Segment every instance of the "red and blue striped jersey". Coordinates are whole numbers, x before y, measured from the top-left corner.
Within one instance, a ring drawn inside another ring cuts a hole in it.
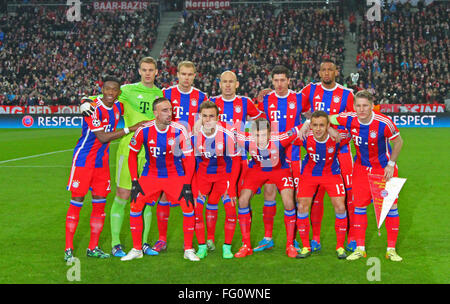
[[[397,127],[388,116],[378,113],[372,112],[372,119],[368,124],[364,124],[359,121],[355,112],[351,112],[347,113],[342,113],[337,116],[337,120],[340,125],[345,127],[350,133],[356,150],[355,162],[367,167],[378,168],[385,168],[389,160],[391,151],[389,140],[395,139],[400,134]]]
[[[353,90],[336,83],[336,86],[332,89],[327,89],[323,87],[321,83],[310,83],[305,87],[301,90],[301,94],[308,100],[310,104],[311,112],[318,111],[323,111],[330,115],[333,115],[345,112],[354,112],[353,102],[354,102]]]
[[[182,163],[184,157],[192,152],[190,137],[189,133],[183,125],[177,122],[173,122],[164,130],[159,130],[154,119],[136,131],[130,142],[129,148],[137,152],[143,147],[145,151],[146,162],[141,176],[154,176],[160,178],[167,178],[171,176],[185,176],[185,170]]]
[[[298,130],[296,127],[286,132],[276,134],[272,133],[270,136],[270,140],[265,148],[259,148],[256,142],[256,138],[249,134],[241,132],[237,133],[237,143],[241,146],[248,152],[251,157],[248,166],[250,168],[255,168],[267,172],[278,169],[290,168],[289,164],[286,157],[286,150],[296,139],[298,135]]]
[[[327,89],[323,87],[321,83],[310,83],[301,90],[301,95],[309,101],[311,112],[318,111],[323,111],[330,115],[334,115],[346,112],[354,112],[354,106],[353,108],[354,99],[353,90],[336,83],[335,87],[332,89]],[[344,153],[351,152],[349,144],[345,147],[342,147],[341,152]],[[337,129],[343,130],[345,128],[337,126]]]
[[[124,112],[123,104],[118,101],[115,102],[112,107],[107,107],[102,101],[100,97],[97,97],[94,101],[96,105],[94,112],[91,116],[83,118],[82,125],[82,133],[75,147],[73,155],[73,164],[78,167],[96,168],[100,168],[109,166],[109,143],[101,143],[96,137],[95,132],[102,130],[105,132],[114,132],[120,119]]]
[[[187,93],[180,92],[178,85],[163,89],[163,95],[170,101],[172,105],[173,115],[172,119],[174,122],[178,122],[184,125],[187,130],[192,130],[196,119],[197,119],[200,106],[203,101],[207,100],[207,95],[203,92],[191,86],[191,90]]]
[[[197,135],[192,136],[192,145],[194,150],[194,154],[196,158],[196,172],[199,174],[210,174],[219,175],[231,173],[232,167],[232,157],[235,157],[237,153],[236,141],[233,132],[222,126],[218,122],[214,134],[206,136],[202,128]]]
[[[286,96],[278,96],[275,91],[273,91],[267,95],[265,95],[262,102],[258,106],[259,110],[264,112],[267,120],[271,121],[271,128],[273,132],[285,132],[301,124],[301,113],[308,111],[310,109],[310,105],[306,99],[301,96],[303,95],[290,90]]]
[[[256,119],[263,115],[258,109],[250,98],[241,96],[237,96],[232,100],[228,100],[224,99],[222,95],[210,98],[210,101],[214,102],[218,106],[219,110],[219,120],[235,127],[236,130],[244,131],[245,130],[244,126],[247,121],[247,116],[252,120]]]
[[[342,138],[340,142],[337,142],[329,136],[322,142],[315,139],[311,130],[307,136],[306,140],[302,141],[299,139],[296,140],[295,144],[303,146],[307,153],[302,161],[301,172],[302,175],[313,176],[322,176],[337,175],[341,173],[339,162],[337,157],[340,149],[348,144],[350,140],[350,136],[345,136],[349,133],[340,132],[346,138]]]

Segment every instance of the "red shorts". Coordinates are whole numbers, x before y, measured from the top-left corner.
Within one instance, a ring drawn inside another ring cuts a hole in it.
[[[155,176],[141,176],[139,179],[139,183],[145,195],[139,194],[135,203],[131,203],[131,212],[141,212],[147,202],[148,205],[154,205],[159,198],[162,192],[164,192],[168,200],[174,205],[180,205],[184,213],[188,213],[193,212],[194,208],[189,204],[189,207],[184,199],[179,200],[179,197],[186,179],[185,177],[181,177],[175,176],[167,178],[159,178]]]
[[[208,201],[209,204],[216,204],[219,202],[221,196],[226,193],[230,185],[229,184],[228,176],[225,174],[221,175],[211,174],[200,174],[196,173],[194,176],[193,187],[194,197],[197,197],[199,193],[204,196],[209,196]],[[215,201],[211,201],[212,199],[215,200],[219,197],[219,200]]]
[[[338,160],[340,165],[341,173],[343,180],[346,189],[352,188],[352,181],[353,161],[351,152],[347,152],[345,153],[339,153],[338,156]]]
[[[369,173],[373,174],[384,175],[384,168],[372,168],[363,166],[359,164],[355,163],[352,176],[353,180],[353,202],[356,207],[365,207],[369,205],[372,200],[372,196],[369,184],[368,177]],[[396,164],[394,171],[393,177],[398,177],[398,168]],[[393,204],[397,203],[397,201]]]
[[[90,168],[73,166],[70,175],[67,187],[67,190],[72,192],[72,197],[84,197],[90,189],[93,195],[105,197],[111,192],[110,171],[109,167],[95,168]]]
[[[313,197],[319,187],[323,187],[330,197],[343,197],[346,193],[343,181],[341,175],[315,176],[305,175],[301,175],[299,184],[302,185],[297,188],[297,197]]]
[[[240,182],[242,185],[241,189],[250,189],[254,194],[257,190],[259,188],[265,184],[275,184],[277,188],[280,192],[285,189],[294,189],[294,184],[293,179],[290,168],[282,169],[276,169],[272,171],[268,172],[263,171],[256,169],[248,168],[245,175]]]

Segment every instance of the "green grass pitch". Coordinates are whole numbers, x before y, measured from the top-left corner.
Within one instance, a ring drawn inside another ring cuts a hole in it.
[[[449,194],[450,190],[450,128],[400,129],[405,143],[399,159],[400,176],[408,179],[401,193],[399,202],[400,230],[397,248],[404,261],[397,263],[385,260],[386,234],[383,226],[378,237],[372,206],[368,210],[369,225],[366,245],[368,257],[380,258],[380,281],[369,281],[367,275],[372,273],[374,264],[367,265],[368,258],[352,262],[337,260],[335,253],[334,213],[330,203],[326,200],[324,219],[322,227],[322,252],[305,260],[291,259],[285,255],[285,233],[282,204],[279,202],[274,229],[275,248],[243,259],[222,260],[221,247],[223,239],[223,206],[219,206],[219,219],[217,224],[216,251],[209,254],[205,260],[195,263],[183,259],[182,215],[180,208],[172,208],[169,222],[168,239],[168,251],[155,257],[146,256],[142,259],[124,263],[116,258],[104,260],[88,259],[85,254],[89,241],[90,193],[86,198],[75,239],[75,255],[80,261],[80,283],[179,283],[251,284],[272,283],[276,284],[325,283],[450,283],[450,230],[447,220],[450,213]],[[0,283],[73,283],[67,280],[67,273],[70,268],[63,260],[65,241],[65,218],[71,194],[65,189],[69,174],[73,148],[81,131],[77,129],[54,129],[4,130],[0,132],[0,243],[2,255],[0,262]],[[263,235],[262,210],[262,195],[257,195],[252,202],[254,217],[252,228],[252,241],[255,246]],[[107,252],[111,252],[109,212],[114,195],[114,191],[109,195],[106,210],[107,216],[99,245]],[[127,217],[120,237],[128,250],[133,246]],[[110,150],[112,180],[115,173],[114,163],[117,144],[113,143]],[[154,243],[157,237],[156,213],[153,209],[153,220],[150,241]],[[237,226],[232,248],[235,253],[241,244],[240,230]]]

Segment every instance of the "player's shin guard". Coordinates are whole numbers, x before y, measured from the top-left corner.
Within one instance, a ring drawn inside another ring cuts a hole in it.
[[[82,205],[83,207],[83,202],[79,202],[72,200],[71,200],[68,211],[66,217],[66,249],[70,249],[69,248],[73,249],[73,239],[79,220],[79,216]]]
[[[136,212],[130,211],[130,228],[132,236],[133,242],[133,248],[137,250],[142,250],[142,236],[143,226],[142,211],[138,212]]]
[[[347,214],[346,212],[342,214],[336,214],[335,223],[335,229],[337,242],[336,245],[336,249],[340,248],[344,248],[344,244],[346,235],[347,227]]]
[[[125,215],[125,207],[127,204],[127,200],[121,199],[120,197],[116,196],[114,199],[111,209],[110,217],[111,233],[111,243],[112,247],[116,246],[116,245],[120,244],[120,236],[122,225]]]
[[[152,218],[152,204],[146,203],[143,213],[144,232],[143,233],[143,242],[146,243],[147,243],[149,234],[150,233]]]
[[[217,222],[218,212],[218,205],[216,204],[207,204],[206,207],[206,215],[205,213],[206,218],[207,234],[207,238],[208,240],[212,240],[214,243],[215,238],[216,222]]]
[[[106,202],[106,198],[104,199],[92,199],[92,211],[90,221],[90,225],[91,231],[89,247],[87,247],[91,250],[98,246],[99,237],[103,229],[105,219],[106,215],[104,211],[105,206]]]
[[[236,225],[236,221],[237,219],[235,207],[232,206],[231,201],[231,200],[227,199],[229,200],[224,200],[225,218],[225,230],[224,243],[227,244],[231,245],[235,231]]]
[[[183,223],[184,243],[184,250],[192,249],[193,248],[192,244],[193,244],[194,231],[195,227],[195,218],[194,211],[187,213],[183,212]]]
[[[396,208],[390,210],[385,220],[385,224],[387,232],[387,247],[390,248],[395,248],[399,230],[399,218],[398,209]]]
[[[362,208],[355,207],[354,220],[354,234],[356,239],[357,245],[357,246],[362,247],[360,246],[365,246],[365,235],[367,227],[367,220],[366,207]]]
[[[298,213],[297,218],[297,227],[302,243],[303,247],[311,247],[310,245],[309,236],[310,226],[309,217],[308,213]]]
[[[265,237],[268,238],[272,238],[274,222],[274,218],[276,214],[276,201],[264,201],[263,214],[263,218],[265,233]]]
[[[311,208],[311,224],[313,236],[313,240],[318,241],[316,242],[320,243],[321,225],[323,217],[324,209],[323,203],[325,191],[325,187],[319,187],[315,195]]]
[[[348,242],[355,240],[354,229],[353,230],[354,218],[354,214],[355,208],[354,204],[352,200],[352,189],[347,187],[346,192],[346,197],[347,217],[347,235]]]
[[[167,241],[167,233],[168,221],[170,214],[170,204],[169,202],[159,201],[156,210],[157,222],[159,234],[159,240]]]
[[[204,198],[200,197],[199,196],[196,200],[195,215],[195,232],[197,239],[198,244],[200,245],[205,244],[206,240],[205,239],[205,227],[203,215]]]
[[[296,219],[296,210],[295,208],[291,210],[285,210],[284,215],[284,219],[287,237],[287,246],[293,245],[293,241],[295,237]]]
[[[249,208],[239,208],[238,215],[239,222],[242,236],[242,240],[243,244],[247,246],[248,248],[252,248],[251,245],[251,236],[250,238],[251,232],[250,228],[251,226],[251,219],[250,212]]]

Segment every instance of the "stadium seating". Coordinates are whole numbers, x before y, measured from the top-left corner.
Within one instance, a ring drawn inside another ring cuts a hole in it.
[[[233,70],[238,76],[240,87],[237,94],[255,97],[261,88],[270,87],[269,75],[272,68],[278,64],[286,65],[293,71],[291,88],[297,91],[311,81],[317,81],[318,64],[321,58],[332,58],[340,65],[344,60],[344,40],[345,28],[339,10],[335,8],[328,10],[309,8],[276,10],[271,6],[259,6],[235,8],[231,11],[210,11],[189,13],[185,20],[174,27],[160,54],[160,73],[158,80],[161,86],[176,84],[176,64],[181,60],[192,60],[197,66],[198,74],[194,85],[211,96],[220,94],[218,83],[219,75],[226,70]]]
[[[83,6],[81,22],[69,22],[66,17],[64,6],[22,6],[17,9],[16,15],[5,14],[0,20],[0,62],[1,104],[30,105],[77,104],[80,96],[87,94],[97,94],[100,83],[101,73],[106,71],[130,82],[139,79],[137,72],[137,63],[141,57],[148,55],[156,39],[157,28],[159,21],[159,15],[154,5],[145,11],[132,13],[112,13],[94,14],[90,7]]]
[[[448,63],[450,50],[449,29],[450,11],[446,2],[442,0],[425,7],[420,1],[417,6],[412,6],[408,3],[404,5],[400,3],[387,5],[382,9],[382,22],[364,20],[360,25],[358,53],[356,60],[357,69],[360,75],[358,86],[372,91],[382,103],[406,104],[411,103],[442,103],[448,93],[450,76]]]

